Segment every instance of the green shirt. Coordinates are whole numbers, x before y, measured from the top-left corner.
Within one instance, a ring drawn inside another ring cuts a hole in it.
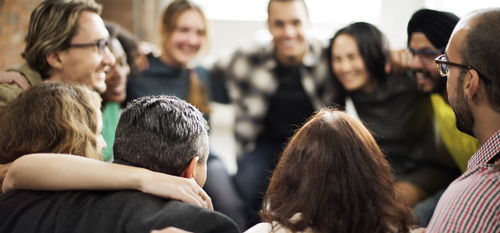
[[[102,134],[106,142],[107,146],[103,151],[103,161],[113,161],[113,145],[115,137],[115,133],[116,129],[119,119],[121,111],[120,105],[115,102],[107,102],[103,107],[102,111],[103,121],[103,125]]]

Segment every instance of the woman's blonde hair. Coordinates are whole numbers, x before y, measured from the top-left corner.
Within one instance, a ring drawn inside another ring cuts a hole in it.
[[[0,163],[6,163],[11,162],[23,155],[33,153],[67,153],[101,160],[101,153],[97,148],[98,124],[101,98],[96,92],[85,86],[47,82],[32,87],[21,94],[14,100],[0,110]]]

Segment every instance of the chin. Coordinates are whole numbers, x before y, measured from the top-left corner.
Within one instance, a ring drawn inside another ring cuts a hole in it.
[[[105,83],[97,83],[99,84],[92,85],[91,88],[95,91],[101,94],[105,93],[105,92],[107,89],[107,87]]]
[[[429,86],[422,86],[420,89],[421,92],[426,93],[432,93],[433,91],[433,87]]]

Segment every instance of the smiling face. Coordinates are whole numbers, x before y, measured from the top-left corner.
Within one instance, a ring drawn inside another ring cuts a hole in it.
[[[413,57],[410,67],[415,73],[418,87],[421,91],[426,92],[439,91],[441,84],[444,84],[444,80],[440,76],[435,64],[434,59],[442,53],[427,39],[424,33],[420,32],[415,32],[411,34],[409,46],[416,53]]]
[[[77,82],[81,84],[87,85],[102,94],[106,89],[105,78],[106,80],[106,73],[109,69],[110,65],[114,64],[115,60],[108,47],[101,51],[97,46],[89,46],[87,47],[74,47],[58,52],[59,66],[51,70],[52,76],[50,79],[66,82]],[[100,16],[94,12],[86,11],[80,15],[78,22],[78,29],[75,35],[71,40],[71,44],[78,44],[97,43],[98,41],[108,39],[109,35]]]
[[[197,10],[192,9],[182,12],[177,19],[175,27],[168,36],[164,31],[163,53],[161,58],[165,63],[175,67],[185,67],[193,60],[200,50],[205,44],[207,39],[207,35],[205,22],[201,14]]]
[[[269,7],[268,25],[269,30],[272,35],[277,57],[283,64],[299,63],[304,55],[307,47],[304,28],[308,21],[307,11],[303,2],[299,1],[272,1]]]
[[[127,62],[127,58],[124,50],[119,41],[114,37],[110,42],[110,47],[112,52],[116,59],[116,63],[112,66],[107,74],[106,81],[107,88],[103,95],[104,101],[110,101],[118,103],[122,103],[126,97],[126,89],[127,79],[130,72],[130,68]]]
[[[351,35],[345,34],[340,34],[334,39],[331,54],[332,52],[332,63],[331,65],[338,80],[347,91],[355,91],[360,90],[367,93],[374,89],[375,85],[366,68],[355,39]]]

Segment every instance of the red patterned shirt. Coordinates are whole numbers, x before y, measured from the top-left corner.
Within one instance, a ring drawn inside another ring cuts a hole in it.
[[[426,232],[430,233],[434,232],[438,233],[455,232],[453,233],[466,232],[496,233],[500,232],[500,170],[494,168],[492,163],[495,156],[500,153],[500,130],[498,130],[473,156],[469,161],[467,171],[450,185],[440,199],[430,223],[427,228]]]

